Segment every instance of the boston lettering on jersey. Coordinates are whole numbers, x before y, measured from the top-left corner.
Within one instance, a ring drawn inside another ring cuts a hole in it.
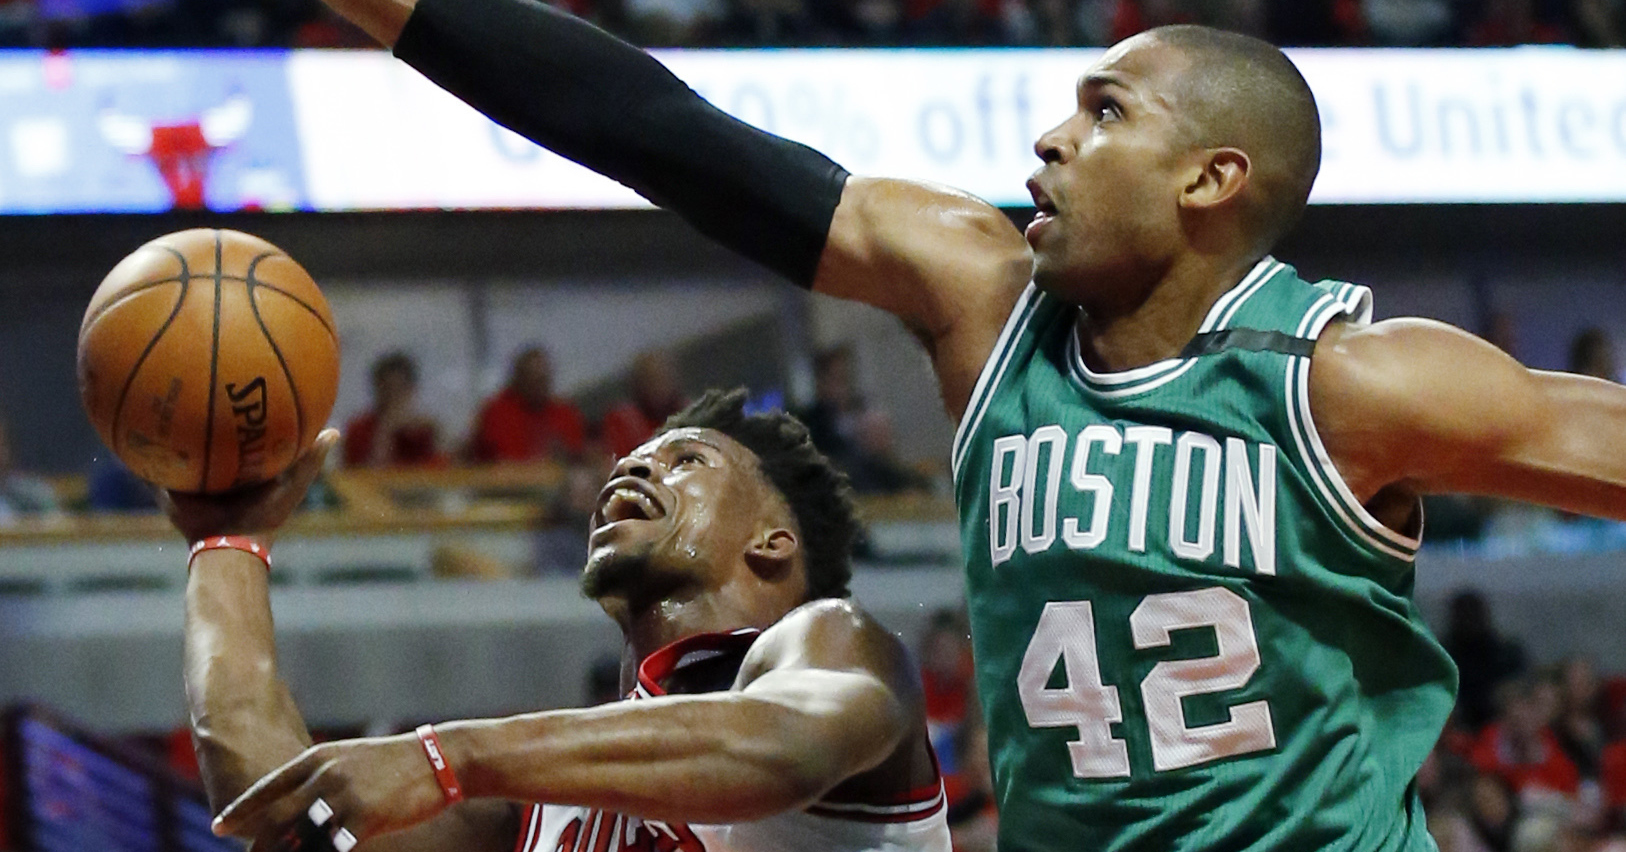
[[[1109,540],[1133,553],[1146,553],[1149,535],[1166,536],[1167,551],[1184,561],[1209,562],[1218,553],[1225,566],[1270,575],[1276,574],[1277,447],[1231,437],[1219,438],[1196,431],[1176,432],[1164,426],[1095,424],[1071,435],[1059,425],[1043,425],[1027,435],[1006,435],[993,440],[989,472],[988,528],[991,561],[996,568],[1009,561],[1018,549],[1034,555],[1056,547],[1090,552]],[[1060,517],[1062,500],[1063,488],[1091,500],[1087,515]],[[1167,493],[1167,529],[1148,530],[1153,495]],[[1172,483],[1169,488],[1154,488],[1154,483]],[[1244,567],[1244,538],[1249,561]]]

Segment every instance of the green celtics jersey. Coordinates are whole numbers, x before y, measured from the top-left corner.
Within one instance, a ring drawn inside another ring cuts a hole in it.
[[[1082,360],[1075,330],[1078,309],[1032,287],[1021,297],[975,388],[956,440],[953,458],[980,694],[985,709],[1001,826],[1000,850],[1146,850],[1430,850],[1413,782],[1454,701],[1455,667],[1421,621],[1411,599],[1416,538],[1384,526],[1367,512],[1332,467],[1310,416],[1308,378],[1314,341],[1333,319],[1370,320],[1370,293],[1344,282],[1307,283],[1268,258],[1215,304],[1182,356],[1122,373],[1093,373]]]

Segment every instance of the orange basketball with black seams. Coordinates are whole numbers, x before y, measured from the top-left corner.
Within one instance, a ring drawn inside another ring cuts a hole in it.
[[[279,249],[258,237],[230,230],[194,229],[166,235],[147,243],[120,262],[103,280],[87,308],[78,340],[78,374],[82,401],[101,438],[136,475],[168,489],[217,493],[268,479],[285,470],[313,441],[331,414],[339,379],[339,346],[331,310],[307,271]]]

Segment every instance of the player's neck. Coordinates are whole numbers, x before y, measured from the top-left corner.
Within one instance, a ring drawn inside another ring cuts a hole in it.
[[[1176,357],[1195,335],[1213,304],[1242,278],[1256,261],[1198,257],[1172,265],[1167,273],[1149,289],[1147,297],[1132,308],[1116,313],[1086,309],[1079,315],[1078,330],[1082,356],[1091,369],[1100,372],[1121,372]]]
[[[623,626],[629,649],[636,660],[641,660],[658,650],[677,641],[700,634],[725,632],[745,627],[766,628],[783,616],[782,612],[776,614],[767,608],[730,594],[725,590],[712,590],[692,596],[669,596],[631,613]]]

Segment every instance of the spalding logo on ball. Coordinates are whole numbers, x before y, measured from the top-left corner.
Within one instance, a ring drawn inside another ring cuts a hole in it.
[[[339,378],[338,340],[329,306],[310,276],[280,249],[257,237],[229,230],[195,229],[166,235],[147,243],[120,262],[101,283],[87,308],[78,340],[78,374],[82,401],[101,438],[136,475],[170,490],[220,492],[269,479],[286,469],[314,440],[332,412]]]

